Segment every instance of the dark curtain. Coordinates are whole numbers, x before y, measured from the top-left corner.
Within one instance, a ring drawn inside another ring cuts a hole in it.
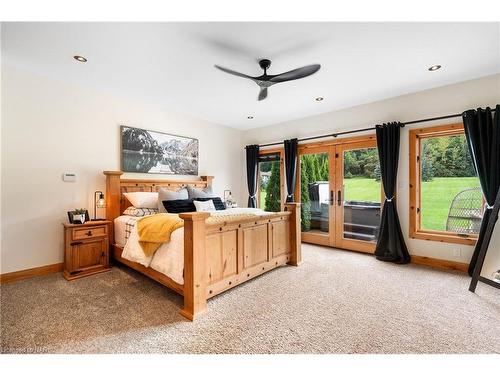
[[[484,197],[486,201],[486,209],[484,213],[478,238],[470,264],[467,272],[472,276],[477,260],[481,246],[484,241],[485,233],[500,183],[500,105],[497,104],[494,117],[490,108],[464,111],[462,115],[465,133],[468,145],[481,186]]]
[[[287,140],[284,141],[285,163],[285,172],[287,189],[287,193],[286,202],[293,202],[296,183],[297,165],[297,158],[298,138]]]
[[[259,155],[259,145],[250,145],[246,147],[246,154],[247,176],[247,182],[249,194],[248,203],[248,207],[257,208],[257,201],[256,197],[257,187],[258,165]]]
[[[376,258],[383,261],[388,261],[402,264],[409,263],[411,259],[406,246],[401,229],[397,209],[396,201],[394,195],[396,186],[399,155],[401,123],[389,123],[382,125],[376,125],[376,131],[377,141],[380,164],[381,176],[386,198],[383,207],[382,211],[379,235],[375,252]]]

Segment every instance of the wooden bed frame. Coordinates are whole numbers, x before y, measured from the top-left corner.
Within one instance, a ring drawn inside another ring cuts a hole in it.
[[[122,248],[115,244],[114,225],[111,225],[111,253],[115,261],[122,263],[166,286],[184,297],[184,306],[180,313],[189,320],[193,320],[206,310],[207,300],[214,296],[277,267],[287,264],[297,266],[301,261],[300,203],[286,203],[284,212],[271,213],[267,215],[209,225],[204,222],[210,214],[202,212],[184,213],[179,215],[184,221],[184,285],[178,284],[164,274],[142,265],[122,258]],[[121,179],[122,171],[104,171],[106,178],[106,220],[114,221],[130,205],[122,193],[139,191],[154,192],[162,188],[177,190],[188,185],[200,188],[211,186],[213,176],[201,176],[199,180],[155,180]]]

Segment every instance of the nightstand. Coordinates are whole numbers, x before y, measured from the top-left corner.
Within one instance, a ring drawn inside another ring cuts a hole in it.
[[[64,268],[63,275],[67,280],[71,280],[82,277],[98,273],[105,272],[110,270],[109,261],[109,226],[112,222],[103,220],[101,221],[90,221],[83,224],[71,224],[63,223],[64,229],[64,242],[65,246],[64,255]]]

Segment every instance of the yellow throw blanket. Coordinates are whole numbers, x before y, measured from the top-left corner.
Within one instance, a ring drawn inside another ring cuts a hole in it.
[[[161,213],[144,217],[136,221],[139,238],[139,243],[145,255],[149,257],[154,254],[157,249],[164,243],[170,241],[171,235],[175,230],[184,226],[184,221],[176,214]]]

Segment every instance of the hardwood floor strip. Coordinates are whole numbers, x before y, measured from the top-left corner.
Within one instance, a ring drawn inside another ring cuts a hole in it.
[[[433,258],[415,255],[411,255],[411,262],[415,264],[424,265],[440,269],[453,270],[461,271],[466,273],[468,269],[468,264],[459,262],[452,261]]]
[[[60,272],[63,270],[63,262],[54,264],[22,270],[3,274],[0,274],[0,284],[8,283],[39,276]]]

